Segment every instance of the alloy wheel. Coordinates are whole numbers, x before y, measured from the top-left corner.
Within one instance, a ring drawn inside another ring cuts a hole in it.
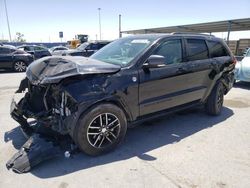
[[[102,113],[94,118],[91,122],[88,127],[87,133],[87,137],[88,141],[93,147],[98,148],[103,148],[107,147],[111,145],[117,140],[120,133],[120,129],[121,127],[119,119],[113,114],[111,113]]]
[[[15,62],[14,66],[14,70],[17,72],[22,72],[26,70],[26,64],[25,63],[21,61],[16,61],[18,62]]]

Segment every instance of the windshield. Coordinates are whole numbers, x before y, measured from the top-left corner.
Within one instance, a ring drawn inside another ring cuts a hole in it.
[[[143,38],[127,37],[129,38],[125,38],[119,39],[109,44],[91,56],[91,58],[95,59],[109,63],[116,64],[123,66],[123,67],[129,64],[133,59],[139,55],[139,53],[143,51],[150,45],[155,41],[155,38],[146,38],[148,37]]]
[[[80,45],[80,46],[75,49],[77,49],[83,51],[81,50],[85,50],[85,49],[89,44],[90,43],[86,42]]]

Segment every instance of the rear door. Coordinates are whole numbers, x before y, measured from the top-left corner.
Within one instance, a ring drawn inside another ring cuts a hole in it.
[[[184,104],[200,99],[203,93],[201,89],[194,87],[194,82],[197,81],[193,77],[193,68],[188,63],[184,62],[185,58],[184,40],[180,38],[171,38],[164,41],[157,47],[151,55],[161,55],[165,57],[165,62],[166,66],[159,68],[153,68],[147,71],[143,69],[139,70],[140,81],[139,88],[139,99],[140,115],[144,115],[166,109]],[[195,86],[200,86],[197,83]]]
[[[205,40],[204,39],[190,38],[185,38],[186,54],[186,63],[192,73],[192,76],[188,81],[193,84],[190,84],[192,90],[197,91],[195,90],[199,91],[199,98],[202,99],[205,95],[208,88],[211,85],[212,81],[211,77],[211,73],[213,66],[213,60],[209,57],[209,53],[207,44]]]

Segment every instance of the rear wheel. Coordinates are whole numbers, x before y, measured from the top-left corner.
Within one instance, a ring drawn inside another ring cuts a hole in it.
[[[25,62],[21,61],[17,61],[15,62],[14,63],[13,68],[15,72],[22,72],[26,71],[27,66]]]
[[[90,155],[99,155],[106,152],[110,151],[120,144],[124,138],[127,130],[127,125],[126,118],[122,110],[118,107],[112,104],[102,104],[93,108],[87,112],[82,114],[78,122],[78,124],[74,132],[74,139],[80,149],[84,152]]]
[[[224,98],[224,86],[222,82],[220,81],[218,81],[211,92],[208,98],[206,103],[205,104],[205,108],[207,113],[211,115],[219,115],[221,112],[223,104]]]

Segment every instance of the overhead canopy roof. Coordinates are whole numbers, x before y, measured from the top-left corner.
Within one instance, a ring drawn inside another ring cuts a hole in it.
[[[250,30],[250,18],[246,18],[242,19],[238,19],[222,21],[212,22],[203,23],[195,24],[184,25],[165,27],[154,28],[142,29],[126,31],[122,31],[122,33],[131,34],[136,34],[155,33],[163,33],[182,32],[187,32],[206,33],[235,31],[239,31]]]

